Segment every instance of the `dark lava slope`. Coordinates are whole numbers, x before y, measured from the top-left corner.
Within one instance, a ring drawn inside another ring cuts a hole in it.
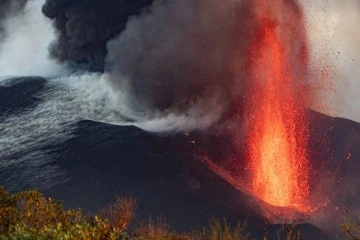
[[[231,143],[232,139],[215,131],[184,133],[168,136],[150,133],[131,126],[117,126],[89,121],[80,121],[75,124],[72,136],[64,142],[54,143],[42,147],[43,151],[49,152],[54,159],[49,163],[64,171],[66,180],[50,188],[41,189],[48,195],[63,201],[66,207],[81,207],[88,213],[94,213],[111,201],[116,195],[136,197],[138,207],[136,214],[137,220],[145,220],[152,216],[162,215],[172,227],[181,232],[206,226],[211,218],[227,218],[230,222],[243,221],[248,218],[249,229],[255,238],[261,238],[265,221],[253,211],[253,201],[247,195],[240,192],[201,163],[198,153],[206,151],[213,159],[220,159],[230,155],[233,150]],[[315,200],[320,194],[328,200],[325,209],[326,219],[339,219],[343,208],[358,209],[360,184],[360,124],[344,119],[330,117],[311,111],[311,137],[309,153],[311,162],[311,189]],[[36,95],[44,86],[43,80],[27,81],[20,80],[9,85],[2,85],[0,97],[1,116],[6,117],[7,114],[36,106],[37,100]],[[15,191],[40,187],[19,181],[9,184],[2,176],[17,175],[18,168],[1,168],[0,184],[5,185],[18,186],[10,190]],[[302,225],[304,239],[327,239],[319,229],[310,225]],[[273,232],[280,226],[272,226]],[[40,169],[38,173],[39,177],[43,174]]]
[[[1,83],[0,88],[0,117],[3,116],[23,111],[28,108],[34,108],[40,100],[36,95],[41,92],[44,88],[46,83],[45,79],[38,77],[24,77],[22,78],[17,78],[9,79]]]

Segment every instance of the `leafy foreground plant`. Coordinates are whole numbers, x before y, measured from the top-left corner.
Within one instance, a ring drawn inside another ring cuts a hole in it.
[[[225,221],[221,223],[217,221],[212,221],[209,228],[202,229],[201,231],[188,234],[179,234],[170,230],[170,226],[161,218],[157,218],[155,221],[151,219],[147,222],[138,226],[130,236],[126,233],[127,228],[133,217],[136,204],[134,198],[117,198],[97,215],[90,218],[85,217],[80,209],[74,209],[64,210],[61,202],[56,202],[51,198],[47,198],[37,191],[27,191],[11,194],[5,191],[4,188],[0,187],[0,239],[26,239],[30,240],[34,239],[88,240],[113,240],[117,239],[122,240],[244,240],[248,239],[248,234],[243,233],[246,227],[246,223],[242,225],[238,224],[234,229]]]
[[[300,232],[297,228],[297,223],[289,224],[285,224],[287,223],[283,224],[282,229],[279,230],[277,234],[277,240],[283,240],[281,239],[288,240],[303,240],[301,237]],[[269,233],[267,228],[265,228],[264,231],[264,240],[269,240]]]
[[[134,234],[133,232],[132,238],[127,238],[130,240],[190,240],[190,237],[186,234],[179,234],[172,231],[171,230],[169,225],[165,221],[162,217],[159,217],[154,220],[151,218],[145,223],[143,223],[135,229]]]
[[[121,219],[112,224],[104,218],[97,216],[90,218],[86,218],[82,213],[80,209],[76,209],[64,210],[61,202],[56,202],[50,198],[46,198],[40,193],[36,191],[28,191],[17,193],[12,195],[5,191],[4,188],[0,187],[0,239],[80,239],[93,239],[106,240],[121,239],[123,231],[127,224],[123,224],[121,218],[115,215],[123,216],[123,211],[134,210],[134,204],[133,200],[125,200],[119,199],[111,206],[120,210],[115,214],[110,210],[108,211],[114,219]],[[123,202],[128,202],[130,209],[124,208],[124,206],[120,206]],[[127,213],[126,221],[130,222],[132,214]],[[122,225],[114,225],[119,223]]]

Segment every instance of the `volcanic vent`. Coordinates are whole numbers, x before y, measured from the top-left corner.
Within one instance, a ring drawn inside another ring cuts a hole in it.
[[[254,23],[247,52],[246,75],[243,83],[245,87],[241,98],[237,99],[232,111],[237,113],[233,117],[232,126],[226,129],[236,128],[236,134],[230,133],[232,140],[226,148],[232,148],[231,153],[227,152],[221,156],[201,153],[203,161],[212,169],[240,190],[249,194],[259,201],[265,216],[271,219],[283,219],[296,218],[306,215],[311,212],[314,208],[310,202],[310,189],[309,185],[310,171],[310,162],[308,158],[309,128],[309,112],[308,108],[311,101],[310,85],[308,81],[308,51],[306,31],[302,9],[296,1],[271,1],[257,0],[252,4],[253,18]]]

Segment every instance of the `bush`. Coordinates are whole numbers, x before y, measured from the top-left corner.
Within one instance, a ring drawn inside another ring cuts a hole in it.
[[[40,193],[36,191],[27,191],[14,194],[10,194],[0,187],[0,239],[74,239],[79,240],[84,239],[105,239],[119,239],[121,235],[121,230],[111,225],[106,219],[95,216],[90,219],[86,218],[82,213],[80,209],[74,209],[64,210],[61,202],[56,202],[50,198],[46,198]]]
[[[278,231],[277,236],[277,240],[283,240],[281,239],[290,240],[302,240],[300,232],[297,228],[297,223],[289,224],[285,224],[287,223],[283,224],[281,229]],[[264,240],[269,240],[268,231],[265,227],[264,234]]]
[[[118,230],[122,232],[127,229],[130,222],[132,221],[136,207],[136,202],[132,197],[128,198],[120,197],[116,197],[115,201],[102,210],[101,210],[99,215],[103,218],[108,220],[110,224],[113,228],[118,228]]]
[[[155,220],[154,221],[151,217],[146,223],[141,224],[138,228],[135,229],[133,236],[133,240],[187,240],[191,239],[185,234],[178,234],[170,230],[170,226],[166,223],[164,219],[160,217],[159,217]]]
[[[247,227],[247,225],[246,221],[242,224],[238,223],[234,228],[228,223],[227,223],[225,219],[222,224],[221,222],[216,220],[212,220],[209,227],[202,230],[198,232],[193,234],[192,239],[195,240],[245,240],[249,239],[249,234],[245,232]]]
[[[341,224],[342,231],[343,231],[345,235],[347,240],[360,240],[360,214],[355,220],[350,218],[350,214],[349,211],[346,211],[344,215],[344,221],[342,225]]]

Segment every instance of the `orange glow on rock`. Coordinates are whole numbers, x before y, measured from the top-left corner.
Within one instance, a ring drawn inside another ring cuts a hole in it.
[[[247,142],[248,155],[250,163],[251,192],[260,199],[271,205],[281,207],[290,207],[300,211],[307,211],[307,198],[309,193],[307,148],[308,138],[307,112],[305,104],[306,88],[301,86],[293,76],[297,69],[293,69],[293,64],[300,65],[302,61],[299,57],[298,62],[294,62],[289,43],[286,41],[286,35],[283,40],[281,25],[270,10],[260,11],[258,28],[253,42],[250,47],[249,75],[251,80],[248,87],[250,100],[247,112],[247,116],[250,127]]]

